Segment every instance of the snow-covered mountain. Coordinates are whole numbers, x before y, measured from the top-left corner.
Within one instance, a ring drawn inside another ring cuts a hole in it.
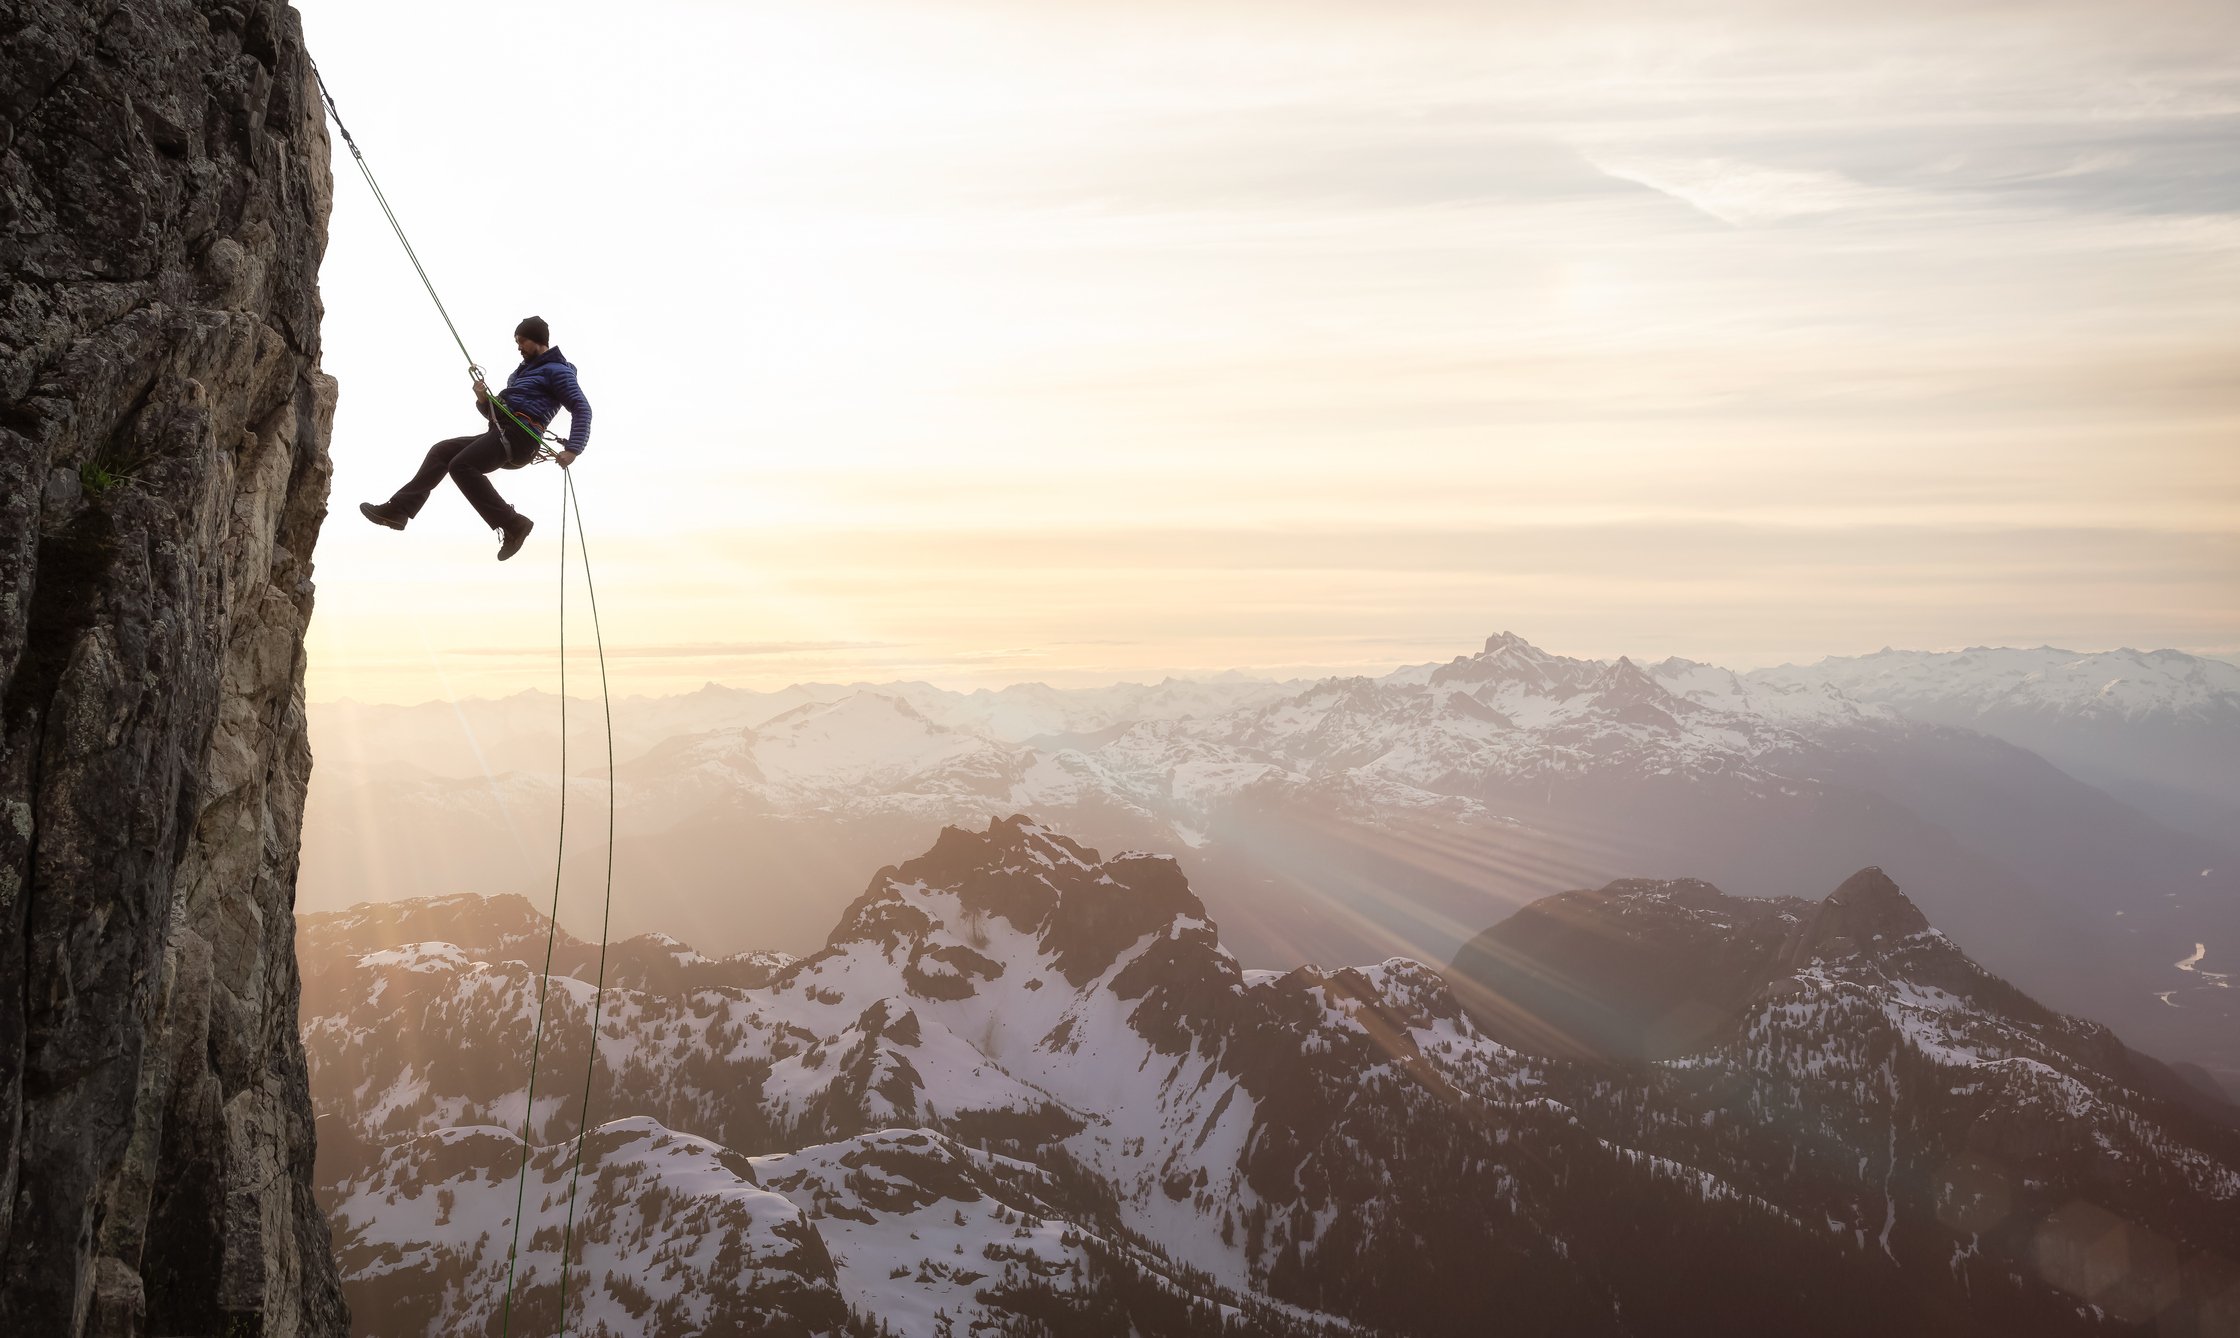
[[[642,741],[643,732],[622,731],[618,775],[622,832],[651,835],[712,815],[773,815],[849,824],[915,822],[902,855],[944,824],[1017,811],[1082,814],[1100,831],[1125,822],[1163,846],[1200,846],[1226,810],[1295,795],[1373,820],[1431,815],[1465,822],[1499,816],[1484,797],[1592,777],[1736,782],[1761,791],[1783,786],[1781,763],[1810,746],[1800,725],[1897,719],[1826,694],[1754,687],[1725,672],[1674,661],[1655,670],[1552,656],[1504,633],[1478,655],[1374,678],[1333,679],[1310,685],[1172,683],[1064,695],[1038,685],[961,695],[908,684],[879,689],[802,689],[810,698],[757,720]],[[446,858],[428,862],[457,884],[510,886],[500,869],[542,853],[560,782],[547,765],[466,776],[402,775],[402,755],[386,755],[379,775],[332,773],[313,806],[306,881],[316,906],[391,877],[400,858],[386,837],[400,820]],[[603,754],[578,740],[570,803],[604,804]],[[776,694],[738,694],[711,688],[684,700],[735,713],[742,697],[767,706]],[[523,698],[503,704],[512,725]]]
[[[2034,649],[1978,648],[1952,652],[1885,651],[1753,672],[1751,683],[1795,690],[1836,691],[1855,701],[1886,706],[1908,718],[1974,729],[2025,747],[2162,820],[2231,843],[2240,831],[2240,665],[2172,650],[2079,653],[2047,646]]]
[[[1683,901],[1699,938],[1721,939],[1742,919],[1779,921],[1786,948],[1687,1053],[1626,1071],[1531,1053],[1490,1036],[1432,969],[1402,958],[1359,969],[1243,970],[1173,860],[1097,853],[1022,817],[943,834],[926,855],[879,872],[816,954],[739,962],[744,984],[652,980],[608,991],[593,1047],[591,987],[578,974],[554,979],[543,1042],[517,1315],[557,1316],[561,1233],[572,1233],[571,1332],[1250,1334],[1671,1333],[1715,1315],[1726,1332],[1878,1333],[2214,1332],[2240,1318],[2240,1141],[2228,1112],[2094,1026],[2048,1013],[1970,962],[1878,874],[1820,905],[1793,900],[1744,913],[1709,888]],[[501,1302],[542,935],[521,903],[453,901],[303,918],[304,1029],[321,1129],[319,1176],[361,1333],[479,1330]],[[594,1047],[593,1123],[570,1228],[565,1161]],[[1675,901],[1653,889],[1609,891],[1604,903]],[[450,940],[399,941],[440,926]]]
[[[1751,681],[1773,685],[1835,687],[1854,700],[1886,704],[1909,714],[1964,709],[1980,715],[2028,712],[2079,719],[2152,720],[2240,723],[2240,665],[2166,649],[2147,652],[2128,649],[2082,653],[2045,646],[2032,649],[1979,647],[1949,652],[1882,651],[1859,657],[1831,657],[1809,667],[1788,665],[1751,672]]]
[[[1170,678],[1154,684],[1124,683],[1092,688],[1057,688],[1035,683],[957,693],[920,682],[798,684],[768,692],[709,683],[697,691],[666,697],[629,696],[614,704],[618,755],[632,758],[672,738],[757,727],[799,708],[868,693],[901,701],[938,725],[1008,743],[1086,735],[1134,721],[1203,718],[1273,698],[1298,685],[1228,675],[1205,682]],[[342,701],[311,704],[309,714],[322,765],[358,776],[400,770],[458,779],[550,767],[557,752],[559,699],[550,692],[530,690],[499,699],[395,705]],[[602,716],[599,700],[572,696],[568,705],[578,727],[596,727]]]
[[[1893,704],[1857,699],[1838,684],[1669,660],[1647,665],[1554,656],[1507,632],[1448,662],[1307,684],[1174,684],[1067,693],[1037,687],[962,695],[910,684],[814,693],[757,721],[678,734],[623,753],[617,783],[621,933],[661,927],[711,947],[812,947],[853,890],[862,862],[902,860],[941,829],[1024,810],[1109,847],[1175,850],[1244,961],[1272,966],[1399,955],[1442,961],[1485,926],[1552,892],[1642,872],[1699,877],[1753,896],[1833,883],[1862,864],[1890,867],[1950,934],[1990,966],[2061,1006],[2108,1018],[2160,1054],[2199,1061],[2240,1083],[2240,1001],[2231,990],[2173,1003],[2198,977],[2175,969],[2199,944],[2213,973],[2240,947],[2240,850],[2159,824],[2025,751],[1980,732],[1909,719]],[[464,778],[400,773],[356,779],[323,769],[307,815],[303,905],[464,890],[528,891],[549,880],[560,780],[549,768]],[[606,790],[599,741],[579,738],[568,789],[581,875],[596,875]],[[738,711],[736,696],[713,690],[693,696]]]

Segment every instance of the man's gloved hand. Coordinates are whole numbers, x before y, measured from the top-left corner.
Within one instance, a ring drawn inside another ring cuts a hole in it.
[[[574,450],[563,450],[555,454],[555,461],[563,468],[571,467],[579,457],[582,452]]]

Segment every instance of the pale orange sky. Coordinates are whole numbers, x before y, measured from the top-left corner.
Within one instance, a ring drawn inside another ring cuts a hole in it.
[[[309,0],[311,46],[471,344],[501,369],[519,316],[546,315],[599,411],[580,473],[618,691],[905,676],[952,683],[1098,681],[1185,669],[1379,668],[1457,653],[1504,627],[1571,654],[1681,654],[1743,666],[1897,645],[2012,643],[2240,650],[2240,15],[2227,3],[1505,5],[1498,3],[709,3],[392,5]],[[405,536],[372,529],[353,512],[398,484],[431,440],[471,430],[457,354],[344,156],[325,272],[327,367],[342,380],[334,511],[321,545],[312,696],[407,701],[550,685],[558,478],[549,468],[499,476],[540,529],[509,565],[447,486]]]

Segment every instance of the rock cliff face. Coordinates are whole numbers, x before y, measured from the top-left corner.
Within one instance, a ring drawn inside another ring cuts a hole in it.
[[[342,1334],[346,1325],[325,1222],[310,1194],[314,1131],[300,1043],[292,908],[301,810],[310,761],[304,730],[302,636],[312,607],[311,552],[325,508],[334,383],[319,371],[318,270],[331,194],[329,151],[296,12],[277,0],[8,0],[0,12],[0,685],[0,1331],[25,1334]]]

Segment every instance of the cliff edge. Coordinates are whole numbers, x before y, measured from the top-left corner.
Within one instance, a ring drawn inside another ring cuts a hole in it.
[[[319,267],[331,195],[329,149],[296,12],[277,0],[10,0],[0,7],[0,682],[0,1332],[49,1335],[341,1335],[347,1328],[325,1221],[312,1198],[313,1122],[299,1037],[293,902],[301,808],[310,768],[303,703],[303,635],[312,606],[311,553],[325,509],[335,384],[319,371]]]

